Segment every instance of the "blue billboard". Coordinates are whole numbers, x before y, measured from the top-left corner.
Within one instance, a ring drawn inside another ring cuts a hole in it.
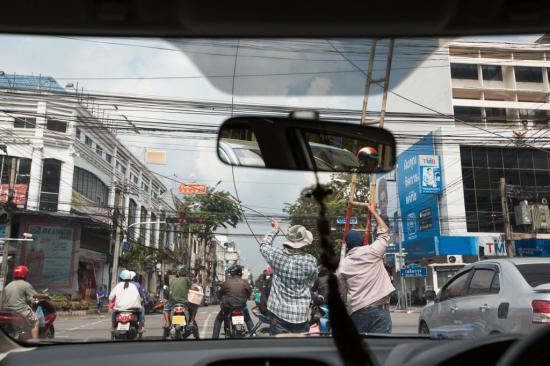
[[[436,238],[440,235],[438,194],[423,193],[422,188],[424,184],[421,177],[421,165],[425,163],[426,156],[435,156],[434,139],[432,133],[430,133],[402,153],[397,158],[397,180],[402,227],[402,238],[404,247],[409,259],[427,257],[436,255]],[[435,182],[436,187],[442,184]],[[436,164],[439,165],[439,157]]]

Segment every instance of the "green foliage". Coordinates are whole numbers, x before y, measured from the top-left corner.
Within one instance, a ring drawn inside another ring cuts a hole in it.
[[[290,225],[302,225],[312,232],[314,237],[313,244],[305,248],[306,251],[314,256],[319,260],[321,251],[317,226],[317,219],[319,211],[319,207],[313,198],[308,197],[304,194],[311,191],[314,187],[308,187],[302,191],[300,195],[294,203],[287,203],[283,211],[290,216]],[[345,217],[348,203],[351,178],[351,174],[343,173],[331,175],[331,181],[329,185],[333,190],[333,194],[329,195],[325,200],[327,211],[327,217],[333,229],[336,229],[336,217]],[[365,202],[369,195],[369,175],[358,175],[358,181],[355,199],[357,201]],[[336,254],[340,253],[342,242],[342,234],[336,231],[331,231],[331,237]],[[354,207],[352,212],[352,216],[362,217],[366,215],[365,209]],[[357,227],[364,228],[364,222],[359,221]]]
[[[200,224],[185,224],[185,227],[191,229],[191,231],[198,231],[207,235],[212,232],[216,231],[220,227],[226,228],[229,226],[235,228],[242,218],[241,210],[236,201],[231,196],[229,192],[223,191],[215,191],[212,187],[207,187],[207,193],[200,195],[187,195],[181,200],[176,197],[174,199],[178,213],[185,217],[200,217],[205,221]],[[189,209],[188,207],[194,204],[198,207]]]

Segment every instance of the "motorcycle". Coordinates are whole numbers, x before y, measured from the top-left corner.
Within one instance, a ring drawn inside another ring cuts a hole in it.
[[[243,308],[239,307],[237,308],[232,308],[228,309],[229,311],[225,315],[224,327],[225,331],[225,338],[240,338],[245,337],[246,333],[246,324],[244,316]]]
[[[266,335],[270,335],[270,318],[268,312],[264,310],[262,313],[261,308],[260,301],[256,301],[256,306],[251,310],[254,315],[258,320],[251,331],[250,334],[251,337],[257,336],[259,334]]]
[[[22,341],[32,339],[32,328],[27,319],[20,314],[14,311],[4,309],[0,311],[0,326],[8,335],[14,339]],[[42,314],[39,318],[39,339],[55,338],[55,331],[54,322],[56,318],[56,307],[50,298],[45,299],[32,299],[31,308],[36,313]],[[47,294],[48,289],[45,289],[42,293]]]
[[[312,312],[309,331],[309,334],[327,334],[331,332],[331,329],[329,319],[329,311],[328,304],[325,302],[313,304],[312,308]]]
[[[197,340],[199,338],[198,327],[195,320],[193,320],[192,324],[189,324],[188,317],[188,313],[184,305],[180,303],[176,303],[173,307],[172,311],[170,315],[170,324],[169,328],[165,328],[163,334],[163,340],[165,340],[169,337],[173,340],[180,340],[188,338],[192,333]]]
[[[111,337],[112,340],[121,340],[119,339],[132,340],[137,338],[142,339],[142,334],[139,330],[139,315],[140,309],[129,309],[124,311],[115,311],[115,315],[116,323],[115,328],[112,332]]]

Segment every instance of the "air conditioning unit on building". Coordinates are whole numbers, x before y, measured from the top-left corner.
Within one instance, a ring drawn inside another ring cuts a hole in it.
[[[532,214],[531,207],[528,202],[527,200],[523,200],[518,205],[514,207],[515,219],[516,226],[517,225],[531,225],[533,221],[532,218]]]
[[[456,264],[463,263],[463,256],[461,255],[447,255],[447,263],[452,264]]]
[[[542,204],[536,204],[532,206],[532,213],[533,217],[532,228],[535,230],[546,230],[550,229],[550,210],[547,202],[544,198]]]

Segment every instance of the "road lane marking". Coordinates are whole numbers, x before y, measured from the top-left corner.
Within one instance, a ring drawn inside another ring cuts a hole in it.
[[[83,328],[91,326],[105,322],[108,319],[103,319],[95,322],[87,323],[86,323],[79,326],[62,330],[55,333],[63,333],[65,332],[78,330]],[[98,330],[100,329],[95,329]]]
[[[200,336],[201,338],[205,338],[205,333],[210,320],[212,316],[212,313],[209,313],[206,319],[203,324],[203,325],[201,329]]]

